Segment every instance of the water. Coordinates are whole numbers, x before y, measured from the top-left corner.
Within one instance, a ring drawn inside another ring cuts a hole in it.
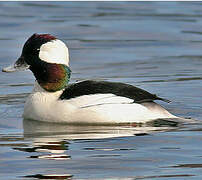
[[[202,127],[202,105],[201,101],[202,79],[202,2],[196,2],[0,2],[0,69],[14,62],[20,55],[22,46],[28,37],[34,33],[50,33],[65,41],[69,46],[71,60],[70,64],[73,72],[71,82],[86,79],[98,79],[129,83],[135,85],[172,101],[170,104],[162,103],[167,109],[178,116],[196,118],[196,123],[183,125],[155,123],[141,127],[94,127],[47,124],[31,121],[24,121],[21,117],[25,100],[32,88],[34,81],[33,75],[29,71],[10,74],[0,72],[0,179],[112,179],[198,179],[202,179],[202,137],[201,133]]]

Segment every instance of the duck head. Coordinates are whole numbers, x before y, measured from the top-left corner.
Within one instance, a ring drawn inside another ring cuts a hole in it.
[[[22,70],[30,69],[33,73],[40,86],[44,89],[48,91],[53,92],[60,90],[66,87],[68,82],[70,78],[71,71],[69,67],[69,54],[67,46],[60,40],[53,36],[49,34],[33,34],[25,43],[23,47],[21,55],[14,65],[2,69],[3,72],[12,72]]]

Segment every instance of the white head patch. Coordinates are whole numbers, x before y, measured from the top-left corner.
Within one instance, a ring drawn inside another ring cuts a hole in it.
[[[53,40],[44,44],[40,47],[39,58],[44,61],[49,63],[64,64],[68,66],[69,66],[69,52],[67,47],[62,41],[57,39],[58,40]]]

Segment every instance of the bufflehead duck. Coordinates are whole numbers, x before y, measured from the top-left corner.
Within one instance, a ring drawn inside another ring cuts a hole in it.
[[[157,119],[178,118],[153,101],[157,100],[168,101],[146,91],[131,85],[122,83],[102,81],[95,81],[89,80],[83,81],[73,84],[68,84],[70,79],[71,71],[69,67],[69,54],[67,46],[60,40],[49,34],[33,34],[25,43],[20,57],[14,65],[3,69],[4,72],[12,72],[18,70],[30,69],[33,73],[36,79],[36,81],[32,92],[28,97],[25,104],[23,116],[26,119],[30,119],[48,122],[52,122],[78,124],[107,124],[130,123],[143,123]]]

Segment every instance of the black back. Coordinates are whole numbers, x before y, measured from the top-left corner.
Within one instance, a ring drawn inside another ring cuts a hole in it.
[[[123,83],[112,82],[102,81],[96,81],[86,80],[88,81],[84,81],[77,83],[69,85],[64,91],[60,97],[61,100],[74,98],[77,97],[84,95],[99,94],[105,94],[109,93],[114,94],[118,96],[121,96],[129,98],[134,100],[134,102],[139,103],[146,102],[150,102],[154,100],[162,100],[166,102],[169,102],[169,100],[163,99],[154,94],[152,94],[146,91],[131,85]]]

